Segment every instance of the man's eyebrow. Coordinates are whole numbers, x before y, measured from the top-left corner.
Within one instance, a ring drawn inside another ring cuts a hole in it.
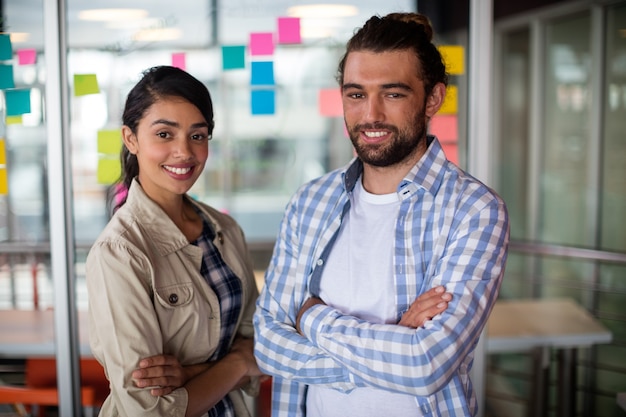
[[[383,90],[396,89],[400,89],[408,91],[412,91],[412,88],[408,84],[399,82],[397,83],[389,83],[381,85],[380,89]],[[342,86],[342,90],[351,89],[363,89],[363,86],[361,84],[353,83],[347,83]]]
[[[412,89],[408,84],[402,83],[390,83],[388,84],[384,84],[382,85],[382,89],[395,89],[397,88],[408,91],[411,91]]]

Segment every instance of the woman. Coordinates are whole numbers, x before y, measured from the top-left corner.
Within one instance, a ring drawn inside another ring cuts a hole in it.
[[[89,252],[86,269],[90,316],[90,341],[93,354],[103,366],[110,382],[111,392],[101,409],[100,416],[201,416],[249,416],[240,390],[256,391],[260,374],[252,353],[252,316],[257,295],[251,262],[242,230],[232,218],[189,197],[187,193],[201,174],[208,156],[208,145],[214,126],[212,101],[208,90],[202,83],[184,71],[174,67],[162,66],[149,69],[128,95],[123,115],[123,184],[128,193],[120,202],[112,218]]]

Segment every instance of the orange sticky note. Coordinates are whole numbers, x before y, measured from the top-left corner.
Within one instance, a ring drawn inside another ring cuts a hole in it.
[[[440,142],[453,142],[458,140],[458,117],[455,115],[435,115],[431,120],[429,124],[429,132],[437,137]]]
[[[319,113],[323,116],[332,117],[343,116],[343,108],[342,103],[341,92],[339,88],[333,88],[329,89],[321,89],[318,94],[318,105]]]

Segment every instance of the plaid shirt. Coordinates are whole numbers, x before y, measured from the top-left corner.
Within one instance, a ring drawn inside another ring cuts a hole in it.
[[[393,262],[398,321],[418,295],[437,285],[444,285],[453,297],[446,311],[417,329],[388,324],[373,324],[323,305],[312,306],[301,318],[302,338],[293,327],[301,304],[319,289],[319,278],[345,213],[349,210],[349,195],[362,172],[362,164],[357,158],[346,168],[334,171],[301,187],[292,198],[286,209],[255,315],[255,355],[262,371],[274,376],[272,416],[305,416],[306,385],[320,384],[346,392],[358,387],[372,387],[414,395],[423,416],[468,416],[477,414],[477,404],[469,376],[476,344],[497,296],[503,275],[509,237],[508,216],[504,202],[490,189],[448,161],[437,139],[429,135],[429,149],[400,184],[397,190],[402,201],[396,223]]]
[[[215,233],[207,221],[203,217],[203,234],[193,243],[203,249],[203,258],[200,272],[215,293],[219,300],[221,324],[220,339],[218,347],[213,355],[209,360],[213,361],[218,360],[227,354],[230,348],[230,344],[236,329],[237,321],[242,305],[242,289],[241,282],[224,262],[219,252],[212,243],[215,237]],[[235,417],[234,405],[227,395],[208,412],[208,417]]]

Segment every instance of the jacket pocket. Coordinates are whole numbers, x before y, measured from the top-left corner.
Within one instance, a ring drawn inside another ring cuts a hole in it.
[[[161,306],[165,308],[176,308],[184,306],[192,302],[194,292],[193,283],[182,283],[170,285],[155,288],[156,298]]]

